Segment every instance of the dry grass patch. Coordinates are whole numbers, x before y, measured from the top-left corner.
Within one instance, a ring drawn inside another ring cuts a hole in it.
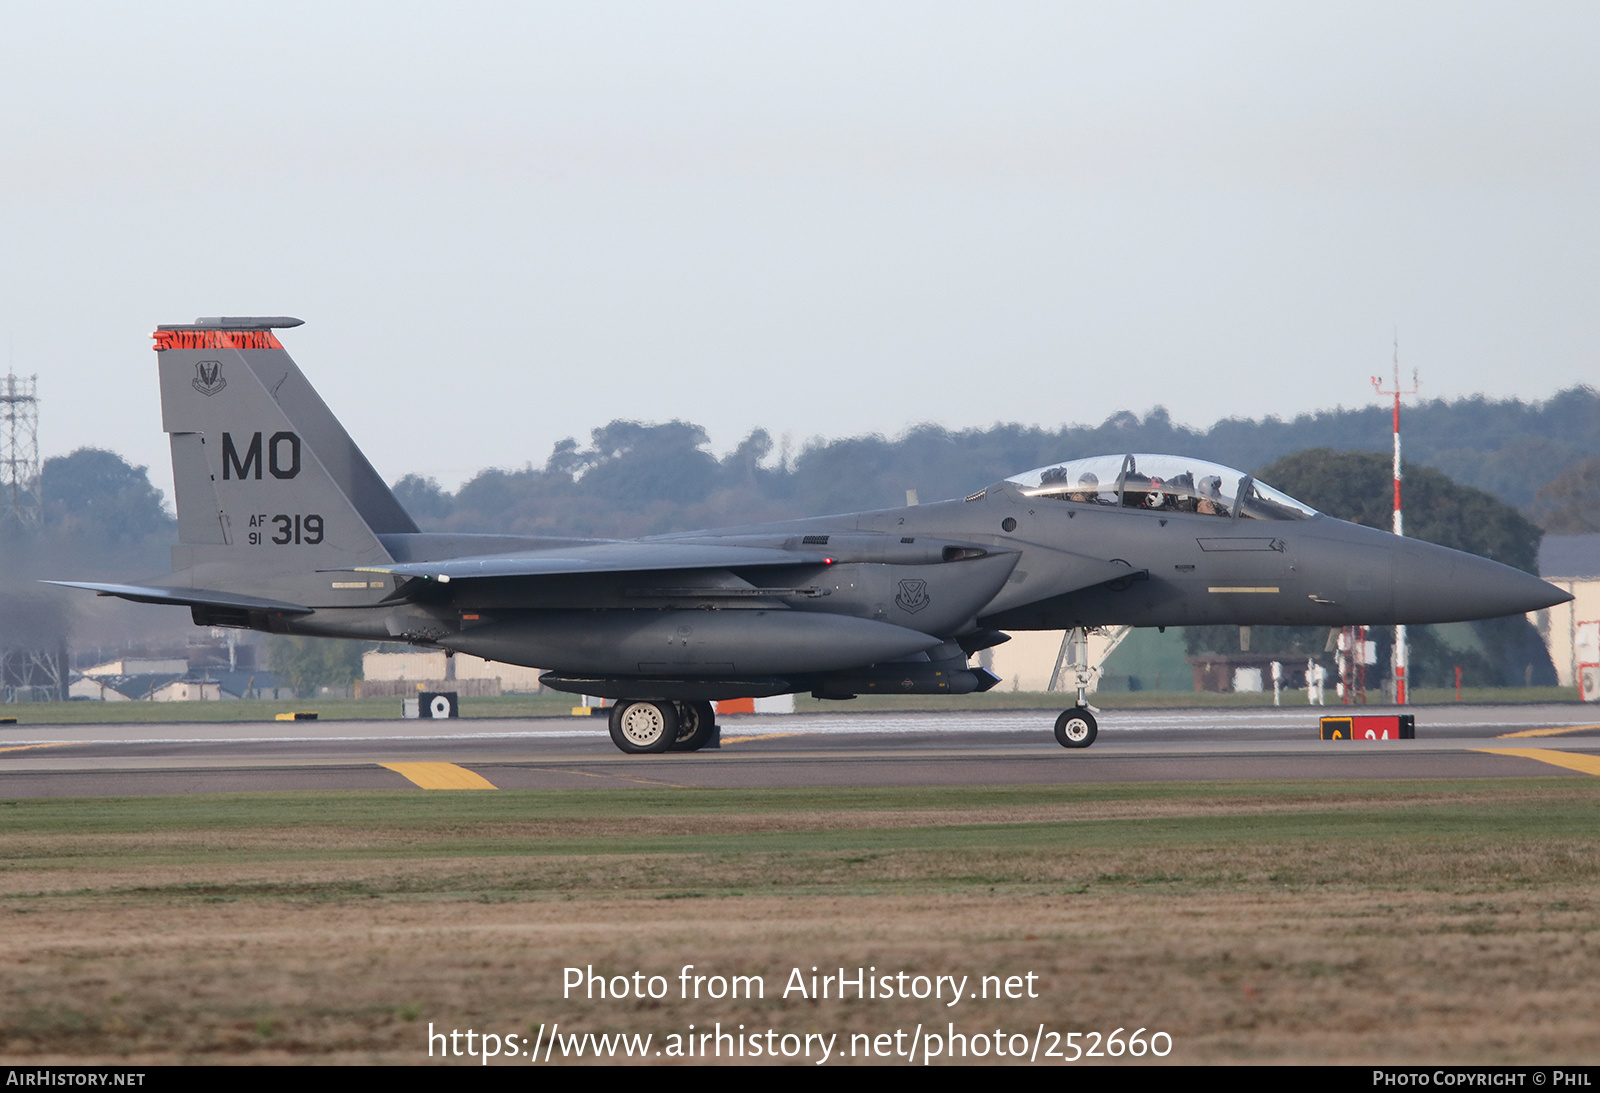
[[[1175,1038],[1173,1061],[1592,1061],[1597,1053],[1592,889],[1503,898],[1484,908],[1440,894],[1212,892],[1179,897],[1107,886],[1081,894],[937,895],[913,902],[885,896],[742,897],[735,901],[604,899],[487,904],[459,901],[195,906],[182,917],[182,935],[108,908],[61,907],[13,922],[6,976],[5,1055],[19,1059],[424,1061],[426,1026],[531,1032],[542,1021],[576,1030],[649,1032],[657,1037],[719,1022],[796,1031],[881,1032],[950,1020],[961,1030],[1163,1028]],[[964,1003],[953,1009],[912,1001],[786,1001],[776,997],[794,967],[1039,976],[1039,999]],[[607,974],[643,971],[675,978],[684,963],[705,974],[761,974],[768,997],[752,1003],[562,999],[563,968],[592,965]]]
[[[192,800],[118,810],[18,813],[0,881],[0,1050],[9,1061],[427,1061],[427,1026],[524,1034],[557,1021],[570,1031],[679,1032],[716,1023],[848,1035],[955,1024],[958,1031],[1163,1029],[1174,1038],[1172,1061],[1595,1062],[1600,1052],[1596,789],[1578,779],[1517,784],[1311,787],[1302,792],[1053,790],[995,805],[982,793],[907,790],[903,796],[818,792],[812,810],[789,799],[742,812],[717,795],[410,795],[352,797],[348,805],[218,798],[209,810]],[[1039,998],[942,1004],[916,1000],[815,1001],[778,997],[793,967],[1039,977]],[[675,996],[659,1001],[562,998],[563,968],[592,966],[607,973],[663,974]],[[740,1002],[676,999],[678,969],[691,963],[703,974],[761,975],[767,997]],[[380,825],[392,801],[397,827]],[[545,813],[518,820],[534,801]]]

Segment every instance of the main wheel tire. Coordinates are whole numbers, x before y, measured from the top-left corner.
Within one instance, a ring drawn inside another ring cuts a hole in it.
[[[1093,744],[1097,735],[1097,722],[1093,715],[1087,710],[1080,707],[1074,707],[1061,713],[1055,723],[1055,737],[1060,745],[1067,748],[1087,748]]]
[[[678,733],[669,750],[677,751],[697,751],[708,743],[715,728],[714,711],[710,701],[678,701],[674,703],[679,717]]]
[[[679,722],[676,705],[669,701],[623,700],[613,707],[610,716],[610,734],[615,745],[626,754],[664,753],[677,739]]]

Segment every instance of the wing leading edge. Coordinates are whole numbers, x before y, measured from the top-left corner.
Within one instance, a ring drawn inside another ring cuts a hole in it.
[[[770,548],[705,545],[675,545],[623,542],[576,548],[461,557],[432,561],[353,567],[351,571],[380,573],[445,582],[454,580],[705,569],[738,569],[750,567],[811,566],[832,564],[827,554]]]

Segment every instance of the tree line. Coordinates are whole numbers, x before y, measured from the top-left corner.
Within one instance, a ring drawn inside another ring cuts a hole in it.
[[[1068,425],[1055,430],[1011,424],[962,431],[922,424],[893,439],[878,435],[812,441],[774,460],[772,436],[758,428],[721,459],[711,453],[703,427],[682,421],[654,424],[618,420],[592,430],[587,446],[570,437],[556,444],[542,465],[485,469],[453,493],[417,474],[398,481],[395,492],[423,527],[438,530],[621,537],[898,506],[912,488],[925,500],[962,496],[1015,473],[1073,457],[1124,452],[1174,452],[1253,471],[1304,448],[1387,453],[1391,448],[1391,415],[1381,407],[1325,411],[1288,419],[1227,419],[1200,430],[1175,423],[1160,406],[1141,418],[1130,412],[1114,413],[1098,426]],[[1482,398],[1425,402],[1404,410],[1407,460],[1533,514],[1554,531],[1593,530],[1600,492],[1600,394],[1581,386],[1536,404]]]
[[[901,505],[912,488],[925,500],[959,496],[1030,468],[1090,454],[1173,451],[1238,467],[1331,515],[1387,529],[1390,518],[1390,415],[1382,406],[1324,411],[1288,419],[1225,419],[1203,429],[1180,425],[1158,406],[1142,416],[1119,411],[1096,426],[1068,425],[1056,429],[1010,424],[958,431],[922,424],[893,439],[878,435],[809,440],[795,452],[777,452],[769,432],[758,428],[721,458],[711,452],[704,427],[691,423],[614,421],[554,445],[541,465],[485,469],[453,492],[411,473],[395,483],[395,494],[425,530],[621,538]],[[1429,401],[1405,408],[1407,534],[1535,571],[1540,534],[1600,531],[1600,438],[1600,393],[1580,386],[1538,403],[1482,398]],[[129,577],[164,571],[177,526],[145,469],[109,451],[85,448],[43,463],[44,525],[30,533],[7,527],[0,536],[9,564],[0,592],[15,630],[49,629],[33,577],[72,574]],[[1464,664],[1478,680],[1544,680],[1550,669],[1534,634],[1520,619],[1474,625],[1470,640],[1424,632],[1414,639],[1413,670],[1419,685],[1440,684],[1454,664]],[[1257,627],[1256,650],[1320,652],[1325,633],[1275,634]],[[352,655],[284,647],[280,659],[322,664],[307,676],[348,671]],[[1238,648],[1232,628],[1193,628],[1186,640],[1194,652]]]

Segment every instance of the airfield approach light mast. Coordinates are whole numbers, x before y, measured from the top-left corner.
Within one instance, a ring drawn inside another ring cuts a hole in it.
[[[1402,467],[1400,420],[1401,395],[1416,395],[1419,390],[1417,371],[1413,369],[1413,386],[1408,390],[1401,390],[1398,356],[1398,336],[1396,332],[1394,354],[1394,388],[1386,392],[1379,377],[1370,377],[1379,395],[1393,395],[1393,469],[1394,499],[1393,532],[1398,536],[1404,535],[1401,493]],[[1395,630],[1394,652],[1393,656],[1396,704],[1408,705],[1408,651],[1405,625],[1396,625]]]

